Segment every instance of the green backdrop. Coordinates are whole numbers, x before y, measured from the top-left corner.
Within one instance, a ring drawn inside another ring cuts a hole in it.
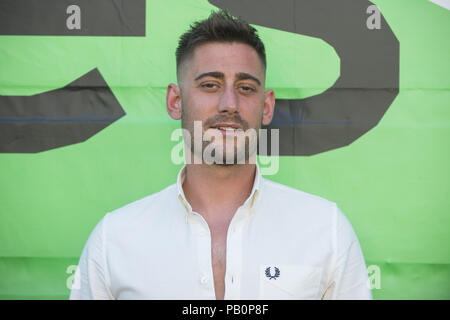
[[[0,154],[0,299],[68,299],[68,284],[87,238],[98,221],[108,212],[157,191],[174,182],[180,166],[170,162],[170,151],[177,143],[170,141],[170,133],[181,124],[170,119],[165,110],[166,84],[176,82],[174,53],[179,36],[193,20],[207,17],[214,7],[205,0],[148,1],[146,8],[146,37],[134,37],[0,36],[0,95],[30,95],[62,87],[94,68],[98,68],[127,114],[85,142],[34,154]],[[450,11],[426,0],[374,0],[400,42],[400,93],[378,125],[349,146],[308,157],[281,156],[279,173],[268,178],[336,202],[351,222],[359,238],[367,264],[378,266],[381,277],[373,293],[375,299],[450,299],[449,177],[450,151],[448,144],[450,133]],[[257,26],[267,49],[268,61],[267,87],[274,89],[278,98],[303,98],[323,91],[332,85],[339,75],[339,59],[333,48],[321,40]]]

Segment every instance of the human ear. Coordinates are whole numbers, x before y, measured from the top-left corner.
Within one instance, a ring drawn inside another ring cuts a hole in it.
[[[182,113],[181,98],[180,88],[176,85],[172,83],[170,84],[169,84],[167,88],[166,101],[166,105],[167,111],[171,118],[175,120],[180,120],[181,118]]]
[[[263,111],[262,124],[265,125],[269,125],[272,120],[274,114],[275,100],[275,96],[274,92],[272,89],[265,91],[264,107]]]

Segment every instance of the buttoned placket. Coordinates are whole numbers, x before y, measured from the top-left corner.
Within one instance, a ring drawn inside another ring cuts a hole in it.
[[[187,215],[187,221],[190,225],[194,236],[195,236],[197,244],[197,253],[200,275],[200,289],[202,298],[207,299],[215,299],[214,277],[213,277],[211,249],[211,234],[207,222],[198,212],[190,211]]]
[[[237,209],[231,221],[227,231],[226,248],[225,286],[224,299],[229,300],[240,299],[240,292],[242,269],[242,251],[243,231],[254,210],[254,203],[259,194],[259,190],[255,189],[245,203]],[[199,281],[201,285],[201,298],[206,299],[216,299],[212,264],[211,239],[211,233],[208,225],[205,219],[198,213],[193,211],[192,208],[184,196],[181,187],[179,187],[179,198],[186,210],[186,223],[190,225],[193,234],[196,238],[197,242],[197,252],[200,274]]]
[[[225,285],[225,290],[224,299],[229,300],[240,299],[240,290],[242,270],[242,231],[245,226],[246,221],[248,217],[249,210],[248,206],[244,207],[240,207],[236,212],[228,228],[226,246],[226,262]]]
[[[206,300],[211,299],[215,299],[214,277],[213,276],[211,250],[211,234],[206,220],[198,213],[193,211],[190,205],[184,197],[180,193],[179,198],[186,210],[185,219],[186,217],[186,224],[188,224],[196,242],[199,275],[198,282],[200,285],[200,298]]]
[[[260,195],[260,191],[256,189],[242,206],[238,208],[230,223],[227,234],[226,263],[225,286],[225,292],[224,299],[229,300],[234,300],[241,299],[241,294],[242,272],[243,268],[242,263],[243,254],[242,250],[244,233],[255,210],[255,202]]]
[[[251,213],[250,207],[247,203],[238,208],[231,221],[227,232],[226,249],[226,261],[225,286],[224,299],[228,300],[233,300],[240,299],[240,289],[242,269],[242,232]],[[199,281],[201,285],[202,298],[207,299],[216,299],[215,292],[213,268],[212,267],[211,242],[211,235],[209,227],[205,219],[198,213],[193,211],[186,199],[182,199],[186,209],[186,221],[191,227],[192,232],[197,240],[197,252],[200,274]]]

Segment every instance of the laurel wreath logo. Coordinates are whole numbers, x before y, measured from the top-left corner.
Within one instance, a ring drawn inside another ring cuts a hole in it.
[[[275,274],[272,276],[270,269],[270,267],[267,267],[265,270],[265,274],[269,279],[269,280],[278,278],[280,275],[280,270],[276,267],[274,267],[275,271]]]

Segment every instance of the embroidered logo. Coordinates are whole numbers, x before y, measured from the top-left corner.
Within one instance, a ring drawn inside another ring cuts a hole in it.
[[[269,280],[278,278],[280,275],[280,270],[276,267],[274,267],[275,271],[275,274],[272,276],[271,274],[270,267],[267,267],[265,270],[265,274],[269,279]]]

